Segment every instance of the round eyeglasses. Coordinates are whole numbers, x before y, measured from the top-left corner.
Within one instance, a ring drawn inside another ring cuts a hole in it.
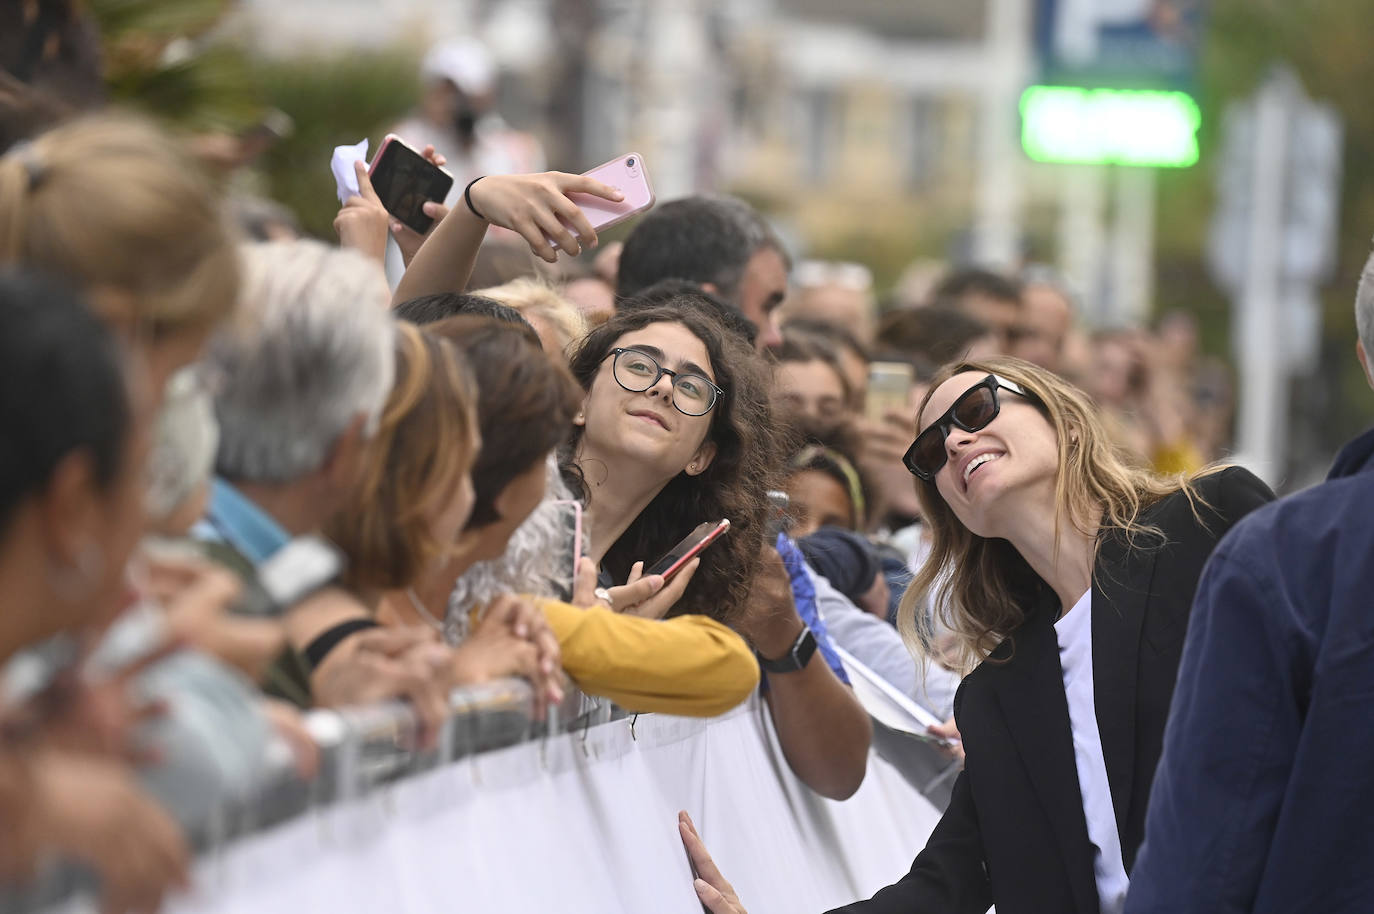
[[[671,377],[673,386],[672,404],[680,412],[689,416],[702,416],[710,411],[725,391],[700,374],[684,374],[664,368],[654,357],[638,349],[617,347],[609,353],[614,357],[613,377],[620,386],[629,392],[644,392],[655,386],[664,375]]]

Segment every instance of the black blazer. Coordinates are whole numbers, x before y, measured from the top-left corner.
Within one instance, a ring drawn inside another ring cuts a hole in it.
[[[1044,596],[1029,612],[1027,620],[963,681],[953,705],[967,753],[966,769],[956,781],[950,804],[906,877],[867,900],[837,910],[856,914],[982,914],[995,902],[999,914],[1099,914],[1093,859],[1080,792],[1055,630],[1060,601],[1046,587]],[[1096,714],[1126,870],[1129,874],[1143,839],[1149,791],[1162,748],[1163,735],[1193,597],[1203,565],[1221,536],[1243,515],[1275,497],[1265,484],[1243,469],[1231,468],[1199,480],[1197,488],[1209,507],[1200,506],[1201,524],[1182,492],[1165,497],[1140,518],[1165,532],[1164,546],[1130,549],[1118,538],[1104,543],[1094,568],[1092,638]]]

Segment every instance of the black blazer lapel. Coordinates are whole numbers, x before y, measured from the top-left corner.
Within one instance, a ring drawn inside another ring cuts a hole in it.
[[[1058,657],[1058,646],[1052,623],[1056,612],[1047,606],[1034,613],[992,656],[999,657],[1004,650],[1011,659],[1001,669],[996,690],[1005,720],[1060,850],[1077,907],[1083,912],[1098,912],[1093,861],[1077,776],[1069,715]]]
[[[1103,545],[1096,567],[1092,589],[1092,643],[1095,710],[1119,836],[1126,836],[1136,758],[1136,708],[1140,642],[1158,551],[1138,551],[1131,557],[1120,541],[1114,538]],[[1122,839],[1124,863],[1129,870],[1134,855]]]

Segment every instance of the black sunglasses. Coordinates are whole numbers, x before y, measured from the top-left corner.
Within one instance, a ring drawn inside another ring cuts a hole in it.
[[[1035,402],[1035,398],[1019,385],[993,374],[989,374],[959,397],[945,413],[918,435],[904,456],[903,462],[911,473],[926,481],[931,481],[947,461],[946,439],[951,427],[957,427],[968,432],[979,432],[995,419],[1000,411],[999,388]]]

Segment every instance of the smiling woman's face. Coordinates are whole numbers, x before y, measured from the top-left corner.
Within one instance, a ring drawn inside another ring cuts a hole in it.
[[[1043,414],[1029,401],[1003,388],[997,391],[1001,411],[984,429],[970,433],[952,425],[945,440],[946,462],[933,479],[942,498],[960,520],[972,533],[981,537],[997,537],[1016,525],[1021,512],[1054,512],[1054,483],[1058,470],[1058,443],[1055,431]],[[961,372],[939,386],[917,418],[922,432],[946,413],[956,400],[986,377],[984,372]]]
[[[609,462],[619,457],[658,469],[667,480],[685,470],[694,476],[706,470],[715,449],[707,440],[714,410],[702,416],[688,416],[673,406],[673,378],[665,374],[649,389],[639,392],[627,391],[614,377],[615,357],[608,352],[602,361],[584,402],[584,451]],[[717,379],[705,344],[684,325],[676,323],[656,323],[625,334],[616,340],[613,348],[634,349],[648,355],[669,371],[699,375],[715,383]]]

